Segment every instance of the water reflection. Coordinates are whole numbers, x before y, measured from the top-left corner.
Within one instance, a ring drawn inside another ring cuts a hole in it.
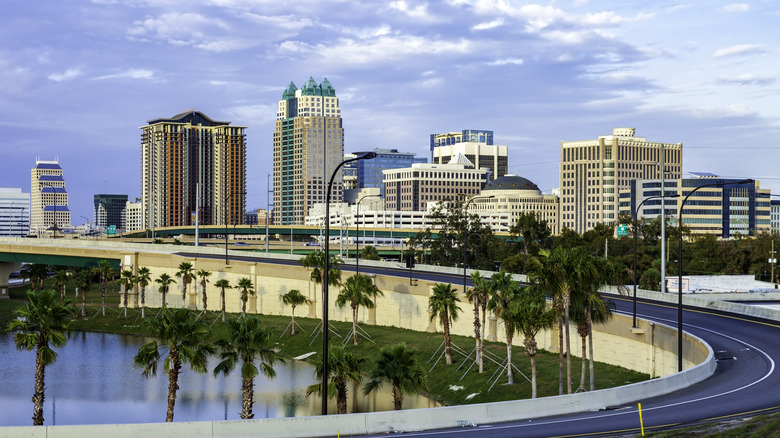
[[[57,362],[46,369],[46,399],[44,407],[45,425],[98,424],[160,422],[165,420],[167,390],[167,378],[159,368],[157,377],[143,378],[139,370],[132,367],[132,359],[145,340],[136,336],[75,332],[64,349],[58,349],[59,356]],[[178,395],[175,408],[175,421],[203,421],[239,419],[241,408],[241,387],[238,369],[231,375],[214,377],[210,374],[197,374],[185,368],[180,377]],[[277,378],[268,381],[264,376],[256,377],[254,414],[256,418],[270,418],[315,415],[320,414],[321,406],[319,396],[305,397],[305,387],[316,382],[312,368],[307,362],[288,361],[286,365],[276,366]],[[16,351],[11,334],[0,333],[0,426],[31,425],[34,372],[34,352]],[[360,388],[351,387],[350,394],[349,412],[364,412],[393,409],[389,390],[363,397]],[[434,402],[422,396],[405,396],[404,407],[409,409],[437,406]],[[353,394],[359,394],[360,400],[353,402]],[[331,400],[331,410],[335,413],[335,400]]]

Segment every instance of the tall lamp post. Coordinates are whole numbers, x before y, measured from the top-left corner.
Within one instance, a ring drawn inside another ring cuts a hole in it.
[[[491,195],[489,196],[479,196],[470,198],[465,204],[463,208],[464,223],[463,228],[463,292],[465,295],[466,291],[466,282],[467,278],[466,274],[467,264],[466,266],[467,258],[467,253],[466,248],[468,228],[468,216],[467,212],[469,204],[473,201],[477,199],[489,199],[495,196]]]
[[[377,154],[373,152],[369,152],[361,156],[343,161],[337,165],[332,174],[328,184],[326,197],[325,216],[324,270],[322,275],[323,315],[323,324],[322,326],[323,338],[322,378],[321,383],[322,405],[322,415],[327,415],[327,405],[328,395],[327,386],[329,377],[328,350],[328,337],[329,333],[328,318],[328,310],[329,270],[330,266],[329,249],[329,231],[330,227],[329,212],[330,199],[333,181],[338,171],[344,164],[359,160],[376,158]]]
[[[359,274],[359,260],[360,256],[359,251],[359,223],[360,217],[359,212],[360,208],[360,204],[364,199],[374,197],[381,197],[381,195],[368,195],[359,199],[357,203],[356,222],[356,274]]]
[[[225,210],[224,216],[225,238],[225,264],[229,266],[228,247],[228,203],[230,198],[233,194],[244,195],[247,193],[245,192],[231,192],[226,196],[225,201],[224,212]],[[235,233],[235,226],[234,228],[234,235]]]
[[[692,194],[702,188],[735,184],[733,185],[751,184],[755,183],[753,179],[745,179],[735,182],[722,182],[706,184],[696,187],[689,193],[685,197],[679,207],[678,220],[679,247],[678,260],[678,347],[678,372],[683,371],[683,328],[682,309],[683,305],[682,292],[682,241],[683,243],[682,234],[683,212],[685,203]],[[682,191],[682,187],[680,187],[679,191]]]
[[[662,210],[665,209],[665,199],[679,197],[679,194],[675,193],[668,195],[657,195],[648,197],[642,200],[632,212],[632,216],[634,223],[634,257],[633,280],[633,328],[637,328],[636,318],[637,312],[637,265],[638,230],[638,219],[637,221],[638,212],[642,205],[647,201],[653,199],[661,199]],[[661,227],[665,227],[665,223],[662,223]]]

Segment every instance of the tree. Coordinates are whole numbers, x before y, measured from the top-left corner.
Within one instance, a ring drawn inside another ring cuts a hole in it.
[[[361,249],[359,257],[365,260],[380,260],[380,256],[376,247],[370,245],[366,245]]]
[[[225,294],[225,290],[233,287],[230,284],[229,280],[223,278],[216,281],[215,284],[216,287],[220,288],[221,292],[220,299],[221,297],[221,307],[222,323],[226,322],[226,313]]]
[[[95,273],[99,275],[100,280],[101,296],[101,304],[102,316],[105,316],[105,297],[107,290],[108,278],[113,276],[114,270],[110,265],[107,260],[100,260],[97,267],[95,267]]]
[[[347,414],[348,383],[360,384],[362,380],[362,371],[365,365],[366,359],[340,346],[334,346],[329,348],[329,354],[328,365],[330,382],[328,382],[328,393],[331,397],[335,396],[337,401],[337,414]],[[320,383],[314,384],[307,387],[307,396],[313,394],[321,394],[322,386],[323,361],[320,357],[316,357],[311,361],[315,368],[315,376]]]
[[[175,275],[180,278],[182,283],[183,289],[182,301],[186,306],[186,298],[188,285],[195,279],[195,274],[192,263],[186,262],[181,262]]]
[[[322,283],[323,276],[323,272],[325,265],[325,257],[323,251],[318,250],[310,253],[300,259],[299,258],[299,263],[306,268],[311,269],[310,280],[315,282],[318,285]],[[337,255],[330,255],[328,279],[329,286],[338,286],[341,282],[341,271],[339,267],[343,262]]]
[[[425,390],[426,386],[424,373],[422,369],[417,363],[414,357],[416,350],[408,348],[405,343],[399,343],[382,348],[375,363],[375,367],[370,374],[370,380],[363,387],[364,396],[379,388],[383,381],[391,384],[395,410],[401,410],[403,402],[403,393],[413,393]]]
[[[162,293],[162,307],[166,307],[166,296],[170,286],[170,284],[174,284],[177,282],[166,273],[162,273],[155,281],[156,283],[160,285],[158,289],[159,292]]]
[[[145,318],[145,290],[148,285],[151,281],[149,268],[145,267],[139,267],[137,274],[137,282],[140,287],[141,315],[142,318]]]
[[[248,296],[255,294],[252,281],[246,277],[242,277],[239,281],[237,288],[241,290],[240,298],[242,302],[242,316],[246,314],[246,304],[248,300]]]
[[[204,322],[207,318],[207,289],[206,291],[208,281],[208,277],[212,275],[213,272],[203,269],[197,271],[196,275],[200,278],[200,282],[202,290],[203,315]]]
[[[272,338],[274,331],[274,327],[264,327],[258,318],[254,317],[249,318],[229,319],[227,337],[217,340],[216,345],[220,350],[219,356],[221,360],[213,370],[215,376],[221,373],[226,375],[233,371],[238,363],[241,362],[242,398],[242,406],[241,419],[250,419],[254,417],[253,411],[254,395],[254,380],[261,370],[264,375],[270,378],[274,378],[276,373],[273,367],[276,363],[284,363],[282,356],[274,350],[274,343]],[[260,369],[255,364],[255,360],[259,361]]]
[[[483,363],[483,358],[484,322],[485,318],[484,313],[487,303],[487,289],[485,285],[485,281],[478,270],[471,274],[473,286],[471,289],[467,290],[466,295],[469,301],[474,307],[474,323],[476,360],[478,367],[478,373],[482,374],[484,370]],[[480,321],[480,308],[484,309],[482,321]]]
[[[532,398],[537,398],[537,370],[535,358],[538,351],[536,337],[539,331],[552,327],[556,318],[556,310],[547,307],[545,296],[542,290],[530,286],[519,291],[509,308],[506,317],[513,320],[513,325],[524,338],[523,342],[526,353],[530,358],[532,374],[531,382],[532,386]]]
[[[353,345],[358,345],[357,336],[357,326],[358,310],[360,306],[371,309],[375,307],[374,299],[378,296],[382,296],[383,292],[376,287],[370,277],[362,274],[357,274],[348,278],[336,299],[336,303],[339,308],[343,308],[348,302],[352,311],[353,326],[352,330],[353,340]]]
[[[514,238],[518,238],[522,241],[523,255],[522,274],[526,274],[527,261],[529,257],[529,247],[537,247],[539,241],[543,241],[549,238],[551,233],[546,221],[538,219],[537,214],[533,212],[523,212],[510,229],[510,233]]]
[[[70,300],[65,300],[61,303],[56,300],[54,291],[46,290],[38,292],[30,291],[27,295],[29,302],[14,312],[17,318],[10,321],[8,329],[14,333],[15,347],[19,350],[35,351],[35,382],[32,400],[34,404],[33,413],[33,425],[43,425],[44,421],[43,410],[45,395],[45,367],[56,362],[57,354],[53,349],[63,347],[67,342],[67,333],[74,311]]]
[[[122,285],[124,290],[123,297],[123,305],[124,317],[127,318],[128,296],[129,290],[135,286],[137,279],[133,274],[131,270],[123,270],[121,273],[120,282]]]
[[[587,389],[585,388],[586,365],[588,361],[593,362],[593,349],[587,350],[589,336],[592,336],[592,324],[604,324],[612,318],[612,310],[608,302],[598,293],[595,292],[584,295],[583,299],[576,301],[572,307],[572,318],[575,322],[577,326],[577,332],[581,339],[581,377],[578,391]],[[594,377],[591,372],[590,379],[590,391],[594,390]]]
[[[168,389],[166,423],[173,421],[177,390],[179,389],[178,380],[183,364],[188,365],[192,370],[202,373],[206,372],[207,357],[215,352],[214,347],[207,343],[209,328],[204,322],[192,317],[191,313],[186,309],[177,309],[173,310],[163,307],[160,319],[147,319],[147,326],[152,336],[156,339],[142,346],[133,361],[134,367],[141,368],[144,378],[156,374],[160,359],[164,357],[163,370],[168,376]]]
[[[59,291],[60,295],[60,302],[63,302],[65,298],[66,288],[69,281],[69,277],[70,275],[68,271],[63,269],[59,269],[55,274],[53,278],[53,285],[55,289]]]
[[[438,317],[443,327],[444,335],[446,364],[449,365],[453,363],[451,347],[450,326],[450,321],[457,321],[461,308],[456,304],[461,301],[457,297],[457,291],[453,288],[451,284],[437,283],[432,290],[432,294],[429,298],[428,308],[431,322]]]
[[[79,269],[75,277],[76,288],[81,291],[82,297],[81,316],[86,318],[86,303],[87,293],[91,285],[93,278],[93,273],[91,269]]]
[[[294,313],[297,306],[311,303],[311,300],[307,296],[302,295],[300,291],[296,289],[293,289],[282,295],[282,300],[285,305],[290,305],[292,310],[291,331],[291,335],[295,336],[295,318]]]
[[[29,279],[31,284],[31,290],[35,290],[37,284],[42,289],[44,286],[44,280],[48,277],[48,273],[50,269],[49,265],[37,263],[30,263],[23,266],[20,272],[20,276],[24,279]]]
[[[488,289],[489,299],[487,308],[495,313],[496,317],[501,319],[505,327],[505,331],[507,355],[507,377],[509,386],[514,384],[512,364],[512,345],[513,335],[516,331],[514,321],[511,317],[510,306],[518,289],[518,284],[512,279],[511,275],[502,269],[498,272],[493,274],[488,285]]]

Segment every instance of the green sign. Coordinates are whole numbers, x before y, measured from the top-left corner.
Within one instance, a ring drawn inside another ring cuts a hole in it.
[[[115,235],[116,233],[116,225],[109,225],[106,231],[107,235]]]
[[[626,224],[622,224],[617,226],[617,237],[623,237],[628,236],[628,225]]]

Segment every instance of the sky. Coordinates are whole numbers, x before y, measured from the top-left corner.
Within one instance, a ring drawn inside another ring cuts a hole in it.
[[[0,27],[0,186],[30,190],[30,171],[36,160],[58,160],[63,167],[74,225],[92,221],[94,193],[127,194],[131,201],[140,195],[140,128],[153,118],[169,117],[191,108],[216,119],[247,127],[247,209],[265,208],[268,198],[267,174],[272,173],[272,137],[277,104],[290,81],[300,87],[311,76],[319,83],[327,77],[340,100],[347,153],[380,147],[429,156],[429,134],[474,129],[494,130],[494,143],[509,146],[509,172],[528,178],[546,193],[559,185],[560,141],[595,139],[617,127],[632,127],[649,141],[683,143],[683,173],[710,172],[726,177],[756,178],[762,187],[780,193],[778,172],[780,121],[780,0],[761,0],[739,3],[708,0],[638,2],[581,0],[524,2],[501,0],[394,1],[170,0],[62,0],[47,2],[0,0],[3,21]]]

